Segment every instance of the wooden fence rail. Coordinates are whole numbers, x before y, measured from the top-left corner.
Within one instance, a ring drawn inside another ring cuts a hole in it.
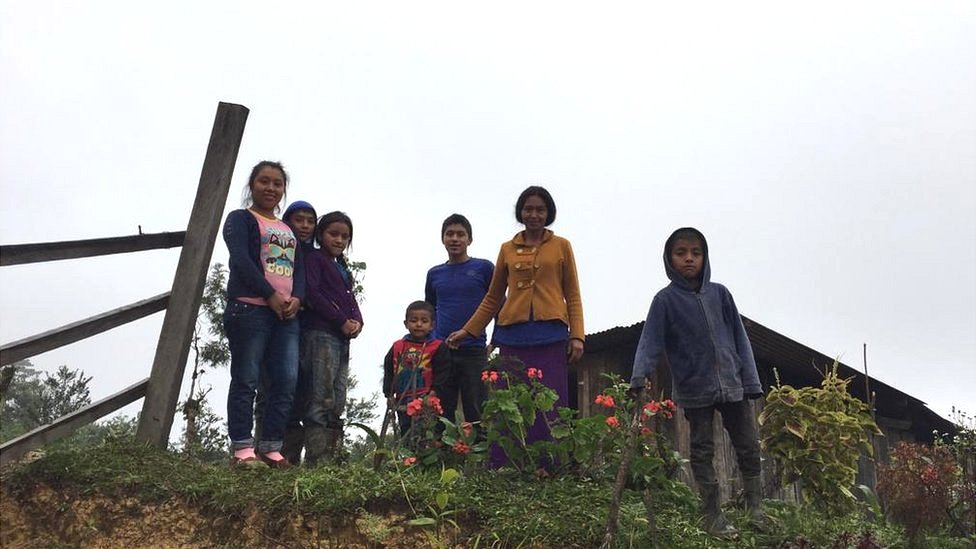
[[[5,266],[116,254],[156,249],[172,248],[182,246],[185,238],[185,231],[180,231],[94,239],[69,241],[0,246],[0,266]]]
[[[167,292],[147,299],[39,334],[3,345],[0,349],[0,365],[7,365],[81,340],[166,309],[171,294]]]
[[[5,365],[91,336],[162,310],[166,310],[152,366],[150,377],[122,391],[8,442],[0,446],[0,465],[18,459],[31,450],[68,435],[80,428],[141,398],[145,398],[136,433],[137,438],[161,448],[166,447],[175,412],[186,361],[213,249],[249,112],[245,106],[221,102],[218,107],[194,202],[186,231],[49,243],[0,246],[0,266],[5,266],[176,247],[182,247],[171,291],[139,302],[5,345],[0,348],[0,364]]]
[[[30,451],[71,434],[78,429],[95,421],[145,396],[149,382],[147,378],[115,394],[62,417],[50,424],[45,425],[0,445],[0,466],[19,459]]]

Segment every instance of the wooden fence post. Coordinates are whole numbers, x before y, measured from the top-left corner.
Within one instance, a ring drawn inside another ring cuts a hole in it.
[[[173,422],[190,345],[208,269],[249,111],[245,106],[221,102],[218,106],[194,204],[191,212],[179,261],[174,278],[172,290],[157,346],[137,432],[138,439],[160,448],[166,448]]]

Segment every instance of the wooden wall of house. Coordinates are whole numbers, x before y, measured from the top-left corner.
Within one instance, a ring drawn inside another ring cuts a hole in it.
[[[597,335],[581,361],[571,371],[571,382],[576,384],[576,390],[571,399],[584,417],[595,413],[594,400],[608,385],[603,373],[616,373],[626,380],[630,378],[640,325],[615,329]],[[922,442],[920,433],[931,432],[923,417],[909,414],[907,395],[900,406],[888,407],[897,415],[904,411],[904,416],[898,419],[878,415],[877,422],[885,436],[873,438],[874,457],[861,456],[856,483],[872,487],[876,485],[877,463],[887,463],[890,448],[899,441]],[[733,446],[717,414],[714,424],[715,434],[715,467],[724,501],[734,497],[742,488]],[[782,487],[777,479],[773,460],[763,453],[762,467],[764,497],[797,503],[801,498],[798,485],[794,484]],[[674,419],[667,423],[669,437],[678,452],[687,460],[690,455],[689,425],[680,408]],[[774,351],[756,352],[757,365],[763,386],[767,389],[775,383],[773,370],[777,363],[783,361],[782,350],[766,345]],[[670,367],[663,359],[652,380],[652,394],[671,397]],[[681,471],[681,480],[695,488],[689,463]],[[765,399],[750,401],[757,418],[762,409]],[[807,384],[804,380],[785,377],[782,381],[799,387]],[[794,372],[786,368],[779,368],[780,374],[786,376]],[[915,424],[908,417],[924,423]]]

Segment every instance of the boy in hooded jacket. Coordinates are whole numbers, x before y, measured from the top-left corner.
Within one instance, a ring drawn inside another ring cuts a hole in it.
[[[751,347],[738,311],[729,290],[720,284],[711,281],[707,242],[701,232],[693,228],[681,228],[672,233],[665,245],[663,260],[670,284],[658,292],[652,302],[636,351],[631,385],[634,390],[640,389],[655,370],[661,357],[665,354],[671,368],[673,400],[682,408],[690,424],[691,453],[690,460],[694,476],[701,493],[705,528],[710,534],[720,537],[732,537],[738,532],[721,513],[718,488],[713,463],[714,450],[713,421],[715,411],[719,412],[736,452],[737,461],[743,477],[746,505],[752,522],[760,528],[766,525],[760,506],[762,497],[760,455],[755,417],[747,399],[762,397],[762,388]]]

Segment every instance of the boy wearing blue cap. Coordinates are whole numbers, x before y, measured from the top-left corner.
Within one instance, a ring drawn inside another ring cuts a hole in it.
[[[280,452],[291,465],[298,465],[301,460],[301,454],[304,444],[304,430],[301,419],[307,398],[307,372],[303,373],[299,368],[292,412],[289,417]],[[282,216],[282,220],[291,228],[298,240],[297,252],[300,257],[307,257],[314,249],[314,231],[317,221],[316,209],[309,203],[298,199],[289,205]],[[257,391],[254,414],[256,425],[261,425],[266,399],[264,383],[262,379]],[[303,303],[303,309],[309,305]],[[300,324],[302,314],[298,316]]]

